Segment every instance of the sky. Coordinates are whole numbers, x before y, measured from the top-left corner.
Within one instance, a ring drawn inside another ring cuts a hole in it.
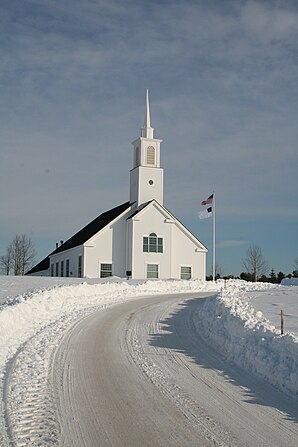
[[[200,202],[216,191],[216,216],[217,262],[223,275],[238,274],[243,270],[242,261],[249,246],[258,245],[270,268],[289,274],[298,255],[298,212],[297,199],[298,181],[297,118],[298,96],[298,1],[192,0],[175,1],[99,0],[0,0],[0,255],[16,234],[28,234],[36,247],[38,261],[54,250],[56,241],[67,239],[101,213],[129,200],[129,175],[133,158],[131,142],[139,136],[144,119],[146,88],[150,91],[151,124],[155,129],[155,137],[163,139],[160,162],[165,170],[164,205],[208,247],[208,273],[212,263],[212,219],[199,220]]]

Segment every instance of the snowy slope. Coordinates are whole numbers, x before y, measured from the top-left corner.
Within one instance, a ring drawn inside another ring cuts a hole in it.
[[[274,305],[278,301],[281,306],[284,297],[291,301],[293,311],[297,314],[298,306],[295,293],[285,287],[261,283],[248,283],[240,281],[236,285],[234,281],[227,283],[217,297],[206,300],[203,306],[199,307],[196,317],[196,323],[204,337],[229,360],[244,369],[262,377],[276,387],[290,395],[298,397],[298,337],[288,332],[284,336],[280,336],[280,329],[276,328],[268,319],[264,318],[262,312],[253,308],[250,303],[252,293],[254,290],[254,299],[258,298],[258,307],[262,307],[262,298],[267,306],[269,298]]]
[[[0,373],[2,393],[5,405],[1,407],[0,424],[0,446],[10,445],[5,428],[8,424],[18,426],[20,421],[32,419],[31,408],[38,404],[40,419],[33,422],[38,426],[42,442],[47,439],[46,445],[52,445],[51,440],[57,432],[52,406],[48,376],[52,359],[52,353],[61,340],[66,330],[79,319],[90,314],[113,304],[136,298],[140,296],[217,289],[215,285],[201,281],[153,281],[143,282],[129,281],[114,278],[91,285],[86,282],[77,285],[61,286],[60,280],[54,282],[55,288],[49,289],[49,278],[32,278],[32,287],[31,291],[27,278],[14,278],[0,277],[0,287],[6,291],[2,293],[2,307],[0,313]],[[21,445],[23,433],[15,442]],[[43,290],[36,290],[37,282]],[[15,297],[16,291],[21,292],[23,286],[23,292]]]
[[[298,287],[292,286],[282,286],[277,289],[270,289],[260,292],[250,292],[247,294],[247,298],[252,307],[257,310],[262,312],[265,318],[267,318],[276,328],[280,328],[280,314],[282,309],[284,312],[284,331],[292,333],[298,337]]]
[[[62,338],[66,330],[80,318],[95,311],[123,301],[148,295],[210,291],[215,291],[219,296],[206,299],[203,305],[199,305],[195,323],[203,329],[205,339],[218,349],[229,359],[243,368],[263,377],[278,388],[293,395],[298,394],[298,339],[290,334],[281,337],[278,329],[269,321],[264,318],[261,310],[270,318],[270,313],[263,310],[264,306],[275,308],[272,304],[291,304],[291,314],[297,315],[298,307],[295,292],[292,288],[260,283],[249,283],[241,281],[228,281],[225,288],[223,281],[212,282],[194,281],[129,281],[117,278],[110,278],[106,280],[91,280],[92,285],[81,279],[0,277],[0,361],[1,386],[4,391],[4,413],[0,418],[0,445],[8,445],[4,434],[5,412],[9,412],[11,424],[18,423],[21,414],[26,415],[27,408],[22,407],[24,399],[30,389],[34,400],[41,399],[40,404],[44,410],[43,417],[54,424],[47,424],[49,435],[57,430],[49,401],[47,372],[51,363],[52,353]],[[292,332],[297,332],[297,321],[293,319]],[[257,306],[255,311],[251,304]]]

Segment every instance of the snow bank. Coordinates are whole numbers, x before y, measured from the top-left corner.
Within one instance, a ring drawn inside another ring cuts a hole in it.
[[[270,288],[274,289],[280,287],[272,284],[227,281],[226,288],[222,289],[218,296],[204,301],[198,308],[196,315],[195,323],[203,336],[208,341],[228,359],[244,369],[262,377],[276,387],[288,394],[298,396],[298,339],[291,334],[281,336],[279,331],[263,317],[262,312],[254,310],[248,302],[246,292],[254,290],[262,291]]]
[[[207,283],[203,281],[151,281],[141,282],[129,281],[113,278],[112,282],[108,281],[103,283],[90,285],[85,282],[78,285],[59,287],[32,292],[28,290],[19,296],[3,300],[0,310],[0,377],[3,377],[3,369],[7,360],[17,351],[18,347],[39,331],[65,315],[70,322],[70,315],[91,308],[103,308],[114,303],[140,296],[159,294],[165,294],[211,290],[215,290],[219,287],[211,282]]]
[[[293,278],[284,278],[281,282],[282,285],[288,285],[286,286],[294,285],[298,286],[298,278],[297,278],[291,277]]]
[[[10,378],[10,386],[7,396],[10,416],[12,423],[18,424],[20,415],[28,403],[27,390],[35,384],[37,390],[44,386],[44,396],[48,393],[48,381],[47,376],[52,353],[68,327],[81,317],[95,311],[123,301],[158,294],[174,294],[192,292],[219,292],[218,296],[199,301],[195,321],[204,337],[231,361],[255,374],[260,375],[278,388],[294,395],[298,395],[298,340],[291,335],[280,336],[278,330],[264,318],[260,311],[255,311],[249,304],[250,294],[261,293],[274,296],[278,291],[288,289],[277,285],[230,280],[226,282],[220,280],[215,283],[200,281],[162,281],[158,280],[144,281],[129,281],[118,278],[110,278],[95,284],[82,283],[75,285],[73,281],[68,286],[63,285],[64,278],[51,282],[31,278],[31,284],[23,278],[0,278],[0,336],[0,376],[3,388],[9,369],[9,362],[18,351],[14,373]],[[1,438],[1,426],[3,419],[0,414],[0,445],[6,445]],[[44,398],[44,408],[50,407],[49,401]],[[49,289],[52,283],[54,288]]]
[[[54,403],[49,378],[53,352],[58,345],[67,329],[79,319],[93,312],[122,301],[157,294],[175,294],[183,292],[192,292],[218,289],[218,285],[201,281],[129,281],[118,278],[110,278],[92,285],[85,282],[78,285],[62,286],[63,278],[53,282],[54,288],[50,289],[49,277],[45,282],[32,279],[31,285],[23,278],[0,278],[0,324],[0,387],[4,399],[0,408],[0,446],[7,446],[11,444],[6,427],[7,423],[5,415],[9,415],[9,425],[14,428],[14,445],[55,445],[59,431],[54,414]],[[43,289],[36,291],[37,285]],[[22,293],[15,295],[17,290]],[[38,444],[34,443],[38,438]]]

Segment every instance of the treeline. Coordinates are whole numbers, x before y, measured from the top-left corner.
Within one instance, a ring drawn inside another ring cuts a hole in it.
[[[267,276],[263,274],[260,278],[257,279],[258,282],[267,282],[271,283],[280,284],[283,279],[285,278],[298,277],[298,270],[294,270],[290,273],[286,274],[280,271],[281,272],[276,273],[273,268],[272,269],[269,275]],[[254,281],[253,277],[250,273],[244,272],[243,271],[240,275],[240,279],[242,279],[248,281]]]
[[[290,273],[289,274],[285,274],[282,272],[275,273],[274,269],[273,268],[268,276],[264,275],[257,279],[257,282],[265,282],[277,284],[280,284],[283,279],[286,278],[298,278],[298,270],[294,270]],[[221,275],[217,272],[216,279],[240,279],[251,282],[255,282],[255,278],[253,274],[248,272],[243,272],[239,275],[241,276],[227,275]],[[213,279],[211,274],[205,278],[209,281]]]
[[[268,275],[269,270],[267,261],[265,260],[262,252],[260,248],[255,245],[251,245],[247,250],[245,256],[242,261],[243,271],[238,277],[231,275],[226,276],[222,275],[220,267],[216,264],[215,273],[216,273],[215,278],[218,279],[222,278],[225,279],[240,279],[252,282],[266,282],[278,284],[285,278],[298,277],[298,256],[294,261],[293,266],[293,270],[289,273],[285,274],[284,272],[280,271],[276,273],[273,267]],[[207,276],[207,280],[213,280],[212,275]]]

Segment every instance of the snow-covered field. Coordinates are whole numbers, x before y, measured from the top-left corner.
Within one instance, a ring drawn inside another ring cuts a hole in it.
[[[251,283],[228,281],[217,297],[206,300],[197,313],[196,323],[206,339],[228,359],[242,368],[265,379],[280,390],[294,397],[298,398],[298,313],[297,286],[279,286],[263,283]],[[286,330],[282,337],[280,329],[280,318],[278,318],[276,308],[284,310],[286,321],[291,320],[292,333]]]
[[[68,327],[83,316],[117,303],[147,295],[211,291],[218,295],[207,299],[196,316],[196,321],[207,340],[230,360],[243,368],[263,377],[278,388],[292,395],[298,396],[298,286],[279,286],[261,283],[252,283],[230,280],[225,284],[220,280],[215,283],[199,281],[129,281],[116,278],[86,281],[81,279],[22,277],[0,277],[0,362],[1,390],[3,397],[2,414],[0,420],[0,445],[6,445],[4,425],[7,421],[7,412],[10,416],[9,424],[17,423],[21,410],[25,415],[27,408],[21,408],[26,393],[36,387],[35,399],[41,398],[46,389],[48,380],[45,371],[49,370],[52,352],[59,343]],[[280,308],[284,309],[286,334],[281,337],[279,327],[279,316]],[[49,433],[55,433],[54,419],[45,399],[44,405],[48,420],[53,420],[53,426],[48,427]]]

